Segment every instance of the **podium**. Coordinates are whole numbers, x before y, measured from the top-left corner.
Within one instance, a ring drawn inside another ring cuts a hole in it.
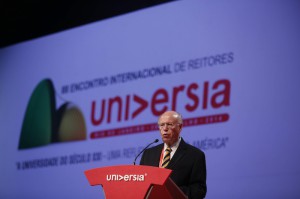
[[[86,178],[87,178],[91,186],[102,185],[105,195],[105,199],[156,199],[160,198],[169,199],[187,199],[187,197],[179,188],[169,177],[172,171],[172,170],[161,168],[149,166],[129,165],[121,165],[119,166],[114,166],[98,168],[93,169],[85,171]]]

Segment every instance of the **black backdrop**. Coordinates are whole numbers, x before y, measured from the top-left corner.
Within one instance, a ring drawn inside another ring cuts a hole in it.
[[[68,1],[52,1],[48,0],[40,1],[36,0],[22,1],[1,1],[0,12],[0,21],[1,27],[0,47],[3,47],[34,38],[57,32],[85,24],[123,14],[137,10],[173,1],[174,0],[134,0],[128,1],[118,0],[82,1],[78,0]]]

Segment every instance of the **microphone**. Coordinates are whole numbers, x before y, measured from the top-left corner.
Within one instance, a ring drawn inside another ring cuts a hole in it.
[[[137,158],[139,157],[141,153],[142,153],[151,145],[158,142],[160,140],[156,139],[155,140],[146,146],[136,157],[133,163],[134,166],[136,163]]]

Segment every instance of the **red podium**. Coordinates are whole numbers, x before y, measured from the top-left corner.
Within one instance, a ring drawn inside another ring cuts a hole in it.
[[[161,168],[148,166],[128,165],[123,165],[119,166],[113,166],[109,167],[97,168],[85,171],[85,174],[91,186],[102,185],[105,195],[106,199],[157,199],[161,198],[168,199],[187,199],[186,195],[183,193],[169,177],[172,171],[168,169]]]

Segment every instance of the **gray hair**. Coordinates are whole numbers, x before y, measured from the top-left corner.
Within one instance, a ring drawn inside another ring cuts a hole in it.
[[[177,120],[179,124],[183,124],[183,119],[181,114],[175,111],[167,111],[165,112],[161,115],[159,116],[158,121],[158,123],[160,119],[162,115],[163,115],[168,112],[172,112],[173,113],[172,116],[177,119]]]

